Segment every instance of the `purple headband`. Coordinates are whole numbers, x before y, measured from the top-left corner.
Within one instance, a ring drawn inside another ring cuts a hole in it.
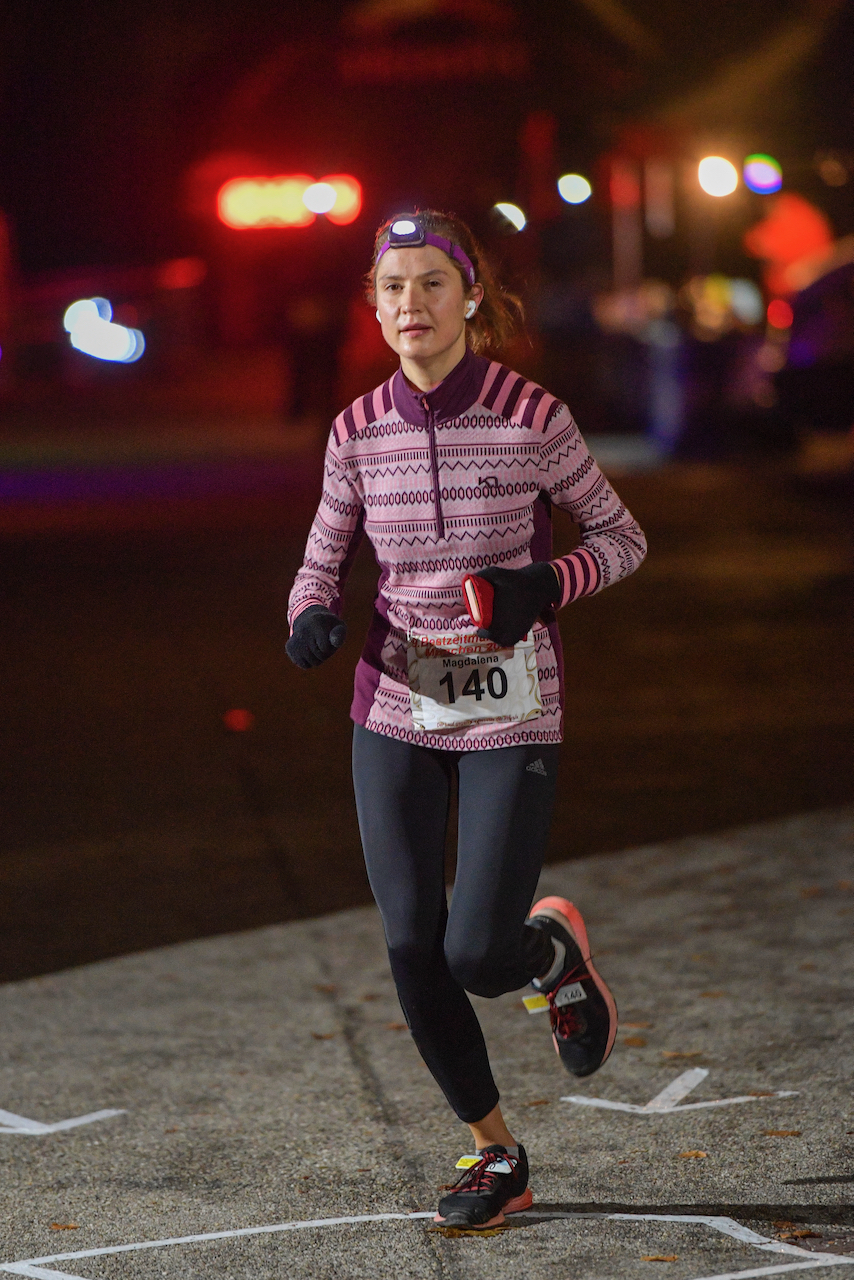
[[[428,244],[435,246],[459,263],[463,268],[470,285],[476,282],[476,273],[473,264],[462,248],[447,238],[434,234],[425,228],[415,214],[405,214],[393,220],[390,226],[387,241],[382,247],[377,255],[376,261],[377,265],[384,254],[389,248],[418,247]]]

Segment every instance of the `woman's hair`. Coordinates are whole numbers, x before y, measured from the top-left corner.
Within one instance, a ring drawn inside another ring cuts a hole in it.
[[[426,230],[450,240],[463,250],[474,266],[476,282],[482,286],[484,293],[474,317],[466,322],[466,342],[476,353],[486,349],[499,350],[518,332],[524,318],[523,306],[519,298],[503,288],[497,280],[486,254],[466,224],[455,216],[428,209],[413,211]],[[379,252],[388,239],[390,226],[395,219],[390,219],[379,228],[376,234],[371,269],[365,278],[366,298],[372,306],[376,306],[376,266]],[[472,292],[462,264],[449,257],[450,261],[459,272],[466,297]]]

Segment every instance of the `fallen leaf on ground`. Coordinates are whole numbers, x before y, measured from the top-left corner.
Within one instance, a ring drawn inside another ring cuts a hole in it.
[[[381,998],[377,993],[369,992],[361,996],[361,1001],[367,1002],[374,1001]]]
[[[690,1150],[679,1153],[680,1158],[707,1158],[708,1154],[707,1152],[700,1150]]]
[[[330,1040],[334,1037],[335,1033],[322,1033],[312,1032],[312,1037],[317,1040]]]
[[[398,1022],[388,1022],[386,1025],[386,1029],[394,1031],[404,1031],[408,1030],[407,1024]]]
[[[808,961],[807,963],[802,964],[798,967],[802,971],[817,971],[817,965]]]
[[[526,1107],[536,1107],[549,1104],[551,1100],[549,1099],[537,1099],[521,1104]]]
[[[314,987],[315,991],[325,994],[336,994],[338,987],[333,983],[328,983],[324,984],[315,984]]]
[[[821,896],[822,892],[822,888],[818,886],[811,886],[809,887],[801,888],[799,892],[801,897],[807,899]]]
[[[700,993],[701,998],[724,998],[727,994],[722,991],[705,991]]]
[[[688,1059],[703,1056],[703,1051],[690,1051],[686,1052],[680,1051],[672,1051],[662,1050],[662,1056],[669,1059]]]
[[[781,1130],[770,1129],[762,1131],[765,1136],[787,1137],[788,1136],[801,1136],[802,1131],[798,1130]]]
[[[175,1126],[164,1129],[164,1133],[167,1134],[178,1132],[179,1130],[178,1126]]]
[[[623,1044],[628,1047],[642,1047],[646,1046],[647,1042],[646,1038],[639,1036],[629,1036],[624,1039]]]
[[[678,1255],[642,1255],[640,1260],[652,1262],[673,1262],[678,1260]]]
[[[845,892],[854,890],[854,881],[846,880],[843,879],[838,881],[836,885],[837,890]]]
[[[782,1239],[822,1238],[820,1233],[807,1229],[800,1229],[782,1233],[780,1237]]]
[[[50,1229],[55,1231],[66,1230],[74,1230],[79,1229],[79,1225],[75,1223],[57,1223],[55,1222],[50,1224]]]
[[[649,1029],[653,1027],[652,1023],[648,1021],[623,1021],[619,1024],[624,1028],[643,1029]]]
[[[775,1220],[772,1225],[773,1225],[775,1229],[780,1230],[795,1229],[796,1225],[795,1223],[788,1220]]]

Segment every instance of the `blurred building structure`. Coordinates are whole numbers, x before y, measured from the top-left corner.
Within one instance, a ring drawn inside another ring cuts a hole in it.
[[[575,0],[558,8],[499,0],[311,0],[287,18],[241,14],[217,0],[170,18],[140,13],[133,27],[86,44],[89,70],[95,46],[109,74],[89,76],[86,98],[71,66],[86,33],[73,32],[51,55],[70,77],[70,113],[85,140],[77,173],[58,176],[73,196],[59,212],[35,207],[35,190],[4,192],[21,269],[7,255],[8,339],[0,404],[134,402],[140,409],[209,412],[211,405],[325,422],[335,407],[386,376],[390,359],[360,310],[361,279],[375,226],[387,215],[418,203],[453,208],[484,238],[527,303],[531,338],[507,356],[567,399],[587,431],[646,432],[667,452],[693,439],[701,451],[741,433],[768,441],[776,431],[780,337],[762,316],[719,298],[758,285],[767,305],[780,291],[747,249],[775,198],[739,187],[720,200],[699,189],[696,165],[705,154],[729,157],[737,168],[748,154],[773,151],[783,167],[784,199],[804,199],[833,236],[854,232],[854,159],[843,144],[845,50],[854,44],[843,0],[759,0],[737,12],[715,0],[689,19],[678,0]],[[217,194],[230,178],[353,173],[364,191],[363,212],[347,226],[318,215],[309,225],[236,230],[217,217]],[[134,367],[108,367],[70,350],[60,321],[75,289],[80,297],[101,294],[146,333],[146,355]],[[16,106],[20,139],[10,153],[20,179],[38,172],[66,135],[25,83]],[[589,175],[594,195],[575,205],[559,198],[556,181],[566,171]],[[528,223],[517,235],[492,210],[508,199],[523,209]],[[23,157],[40,120],[42,160]],[[18,52],[36,57],[22,16]]]

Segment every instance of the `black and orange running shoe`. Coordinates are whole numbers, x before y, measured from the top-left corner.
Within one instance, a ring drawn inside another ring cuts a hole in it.
[[[533,1202],[528,1183],[528,1163],[524,1148],[519,1145],[518,1156],[511,1155],[504,1146],[495,1144],[489,1146],[475,1156],[463,1156],[456,1166],[464,1170],[457,1182],[443,1189],[451,1192],[440,1200],[434,1221],[444,1226],[473,1229],[499,1226],[504,1222],[505,1214],[517,1212],[529,1208]]]
[[[555,961],[550,972],[532,983],[541,997],[528,997],[525,1002],[532,1013],[546,1001],[551,1021],[554,1046],[566,1070],[578,1077],[589,1076],[601,1066],[612,1050],[617,1030],[617,1008],[612,994],[592,963],[587,933],[581,914],[573,904],[560,897],[551,896],[541,899],[533,908],[527,923],[548,933],[555,945]]]

